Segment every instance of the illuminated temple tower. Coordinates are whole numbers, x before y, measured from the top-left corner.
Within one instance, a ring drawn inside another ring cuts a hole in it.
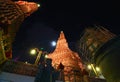
[[[10,0],[0,0],[0,64],[4,62],[6,59],[11,58],[12,58],[12,44],[15,37],[16,33],[18,30],[20,25],[26,17],[33,13],[34,12],[38,9],[38,5],[36,3],[32,2],[22,1],[18,1],[14,2]]]
[[[53,53],[48,54],[48,58],[51,58],[52,60],[52,65],[55,69],[59,68],[60,62],[64,67],[64,77],[66,82],[68,81],[69,82],[80,82],[81,78],[80,77],[81,73],[80,75],[81,70],[83,70],[83,65],[81,60],[79,56],[76,52],[70,50],[68,46],[68,42],[67,44],[63,31],[61,31],[60,35],[57,42],[56,48]]]

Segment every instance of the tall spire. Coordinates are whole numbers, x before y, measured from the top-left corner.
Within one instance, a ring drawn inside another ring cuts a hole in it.
[[[66,65],[70,66],[68,65],[72,66],[69,64],[75,63],[73,65],[80,63],[78,64],[80,65],[76,65],[76,67],[80,67],[82,70],[82,63],[80,58],[77,53],[73,51],[70,49],[69,50],[68,43],[67,42],[64,34],[62,30],[60,33],[60,35],[58,39],[56,47],[54,51],[48,55],[48,58],[51,58],[52,60],[53,67],[55,64],[58,64],[63,63],[61,64]],[[72,63],[69,63],[70,61]],[[68,60],[69,62],[67,62]]]
[[[59,49],[70,49],[68,47],[68,43],[67,42],[64,34],[62,30],[60,33],[60,35],[58,39],[55,51]]]
[[[69,50],[68,44],[64,35],[63,31],[62,30],[58,39],[57,44],[55,49],[52,53],[48,54],[48,58],[51,58],[52,60],[52,66],[57,69],[58,69],[60,64],[62,64],[64,67],[63,71],[64,69],[64,74],[66,74],[65,77],[66,82],[67,81],[69,77],[67,75],[71,74],[72,72],[73,74],[73,70],[75,70],[79,71],[83,69],[83,65],[81,60],[78,54],[70,49]],[[73,82],[72,80],[71,82]]]

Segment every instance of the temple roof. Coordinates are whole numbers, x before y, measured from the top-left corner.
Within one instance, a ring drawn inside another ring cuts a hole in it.
[[[78,54],[70,49],[69,50],[68,43],[67,42],[64,34],[62,30],[61,32],[57,42],[56,47],[55,49],[52,53],[48,54],[48,58],[51,58],[52,59],[52,63],[53,67],[55,67],[61,63],[66,67],[74,67],[76,69],[83,69],[82,62]]]

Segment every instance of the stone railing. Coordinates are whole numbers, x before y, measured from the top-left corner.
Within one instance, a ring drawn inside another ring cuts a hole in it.
[[[4,72],[14,73],[18,74],[31,76],[35,76],[38,70],[38,67],[32,64],[27,64],[23,62],[18,62],[9,60],[7,61],[3,64],[1,71],[2,70]]]

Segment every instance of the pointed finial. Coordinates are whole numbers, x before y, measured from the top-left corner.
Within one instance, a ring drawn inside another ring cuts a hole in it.
[[[63,31],[60,32],[63,33]]]
[[[59,39],[65,39],[65,37],[63,31],[61,31]]]

